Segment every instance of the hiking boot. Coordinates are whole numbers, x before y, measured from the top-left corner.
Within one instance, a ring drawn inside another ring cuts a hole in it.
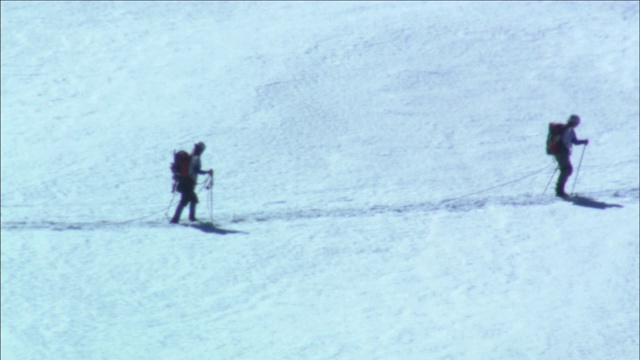
[[[564,192],[558,192],[557,191],[556,196],[561,198],[566,199],[570,198],[570,196]]]

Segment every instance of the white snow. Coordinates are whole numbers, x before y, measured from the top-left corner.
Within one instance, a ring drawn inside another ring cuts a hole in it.
[[[2,359],[557,359],[630,360],[639,358],[639,2],[2,2],[1,205]],[[215,168],[212,215],[208,210],[209,192],[200,192],[199,218],[213,218],[216,227],[192,228],[167,224],[177,200],[172,197],[169,167],[174,149],[190,150],[196,141],[204,141],[203,168]],[[574,147],[574,172],[566,188],[594,201],[573,204],[553,197],[553,185],[543,194],[555,166],[543,147],[549,122],[564,122],[572,112],[583,117],[577,136],[591,140],[588,148]]]

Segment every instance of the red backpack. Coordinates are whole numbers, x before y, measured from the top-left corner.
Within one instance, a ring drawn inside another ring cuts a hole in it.
[[[174,152],[174,161],[171,165],[170,168],[172,172],[174,180],[178,180],[181,178],[185,178],[189,176],[190,158],[191,156],[186,151],[182,150]]]
[[[561,148],[562,144],[561,145],[562,134],[566,127],[566,124],[556,123],[550,123],[548,133],[546,144],[546,153],[549,155],[553,155],[559,152]]]

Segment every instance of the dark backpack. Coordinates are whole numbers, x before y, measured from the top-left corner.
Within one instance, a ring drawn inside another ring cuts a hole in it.
[[[192,157],[186,151],[182,150],[174,152],[174,161],[171,165],[170,168],[172,172],[174,180],[178,180],[181,178],[185,178],[189,176],[190,158]]]
[[[546,153],[549,155],[554,155],[558,153],[563,145],[561,144],[562,134],[566,127],[566,124],[556,123],[550,123],[548,133],[546,144]]]

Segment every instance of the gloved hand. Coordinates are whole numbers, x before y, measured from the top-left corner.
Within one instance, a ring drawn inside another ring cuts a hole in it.
[[[214,172],[213,169],[210,169],[208,172],[209,175],[213,175]]]
[[[583,144],[586,145],[590,144],[589,143],[589,141],[590,140],[587,139],[583,140]]]

